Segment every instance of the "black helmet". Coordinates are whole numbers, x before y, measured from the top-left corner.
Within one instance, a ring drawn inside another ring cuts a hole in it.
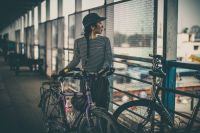
[[[102,21],[106,19],[106,17],[101,17],[97,14],[95,13],[91,13],[87,15],[83,18],[82,24],[83,22],[84,27],[87,27],[98,22]]]

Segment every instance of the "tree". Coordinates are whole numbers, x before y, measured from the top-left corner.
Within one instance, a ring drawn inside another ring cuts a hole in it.
[[[121,45],[122,44],[126,42],[126,37],[127,39],[126,35],[122,34],[118,32],[117,31],[114,35],[114,45],[120,47]]]

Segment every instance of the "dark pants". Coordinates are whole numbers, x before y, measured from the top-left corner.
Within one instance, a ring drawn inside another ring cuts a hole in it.
[[[109,81],[106,77],[102,78],[94,79],[89,82],[89,87],[90,85],[92,99],[93,101],[96,105],[96,106],[101,107],[102,107],[108,110],[110,98],[109,87]],[[80,91],[82,92],[86,92],[85,83],[86,82],[82,80],[80,83]]]

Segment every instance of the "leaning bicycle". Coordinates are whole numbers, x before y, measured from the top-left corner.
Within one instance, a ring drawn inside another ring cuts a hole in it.
[[[114,72],[114,68],[104,70],[99,73],[90,73],[77,69],[62,76],[58,75],[54,75],[54,80],[50,82],[45,82],[41,88],[41,98],[39,106],[40,106],[43,113],[46,132],[49,133],[120,133],[117,122],[115,120],[105,109],[95,106],[92,100],[91,96],[90,87],[88,83],[92,79],[98,78],[102,76],[109,76]],[[86,93],[76,92],[64,92],[64,82],[70,78],[70,77],[74,79],[85,80]],[[78,103],[83,105],[78,109],[72,105],[73,106],[69,107],[69,97],[73,96],[72,103],[77,99],[83,99]],[[49,85],[49,88],[45,89],[45,85]]]
[[[176,121],[171,117],[170,113],[163,104],[161,100],[159,95],[161,91],[165,91],[165,88],[162,87],[163,79],[166,75],[163,71],[163,67],[162,66],[164,62],[163,58],[159,55],[152,56],[153,58],[153,62],[152,71],[149,72],[149,74],[155,77],[156,77],[153,83],[152,98],[150,99],[141,99],[127,102],[120,106],[119,107],[113,114],[117,121],[123,125],[124,126],[130,129],[130,132],[137,133],[151,133],[155,132],[164,133],[170,133],[175,132],[173,133],[182,132],[195,132],[197,131],[192,131],[192,127],[196,118],[200,106],[200,96],[196,96],[199,100],[196,106],[193,111],[191,118],[188,122],[186,126],[182,131],[176,127],[177,125]]]

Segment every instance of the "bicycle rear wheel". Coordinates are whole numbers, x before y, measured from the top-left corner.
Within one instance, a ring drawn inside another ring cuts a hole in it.
[[[79,124],[78,125],[78,133],[120,133],[118,124],[114,118],[114,117],[105,110],[101,108],[95,108],[91,110],[90,113],[89,122],[87,119],[84,114]]]
[[[42,110],[43,114],[44,126],[45,132],[50,133],[65,133],[67,130],[67,126],[65,118],[64,110],[61,100],[60,102],[59,94],[57,93],[53,90],[49,89],[44,93],[43,98],[41,105]]]
[[[156,104],[152,101],[143,99],[144,100],[140,100],[132,101],[128,102],[122,105],[115,111],[113,115],[118,122],[124,127],[129,129],[131,133],[132,132],[141,133],[162,132],[168,132],[169,130],[169,129],[165,127],[165,129],[163,126],[169,125],[166,119],[162,113],[162,111],[161,107]],[[162,119],[162,123],[161,121]]]

